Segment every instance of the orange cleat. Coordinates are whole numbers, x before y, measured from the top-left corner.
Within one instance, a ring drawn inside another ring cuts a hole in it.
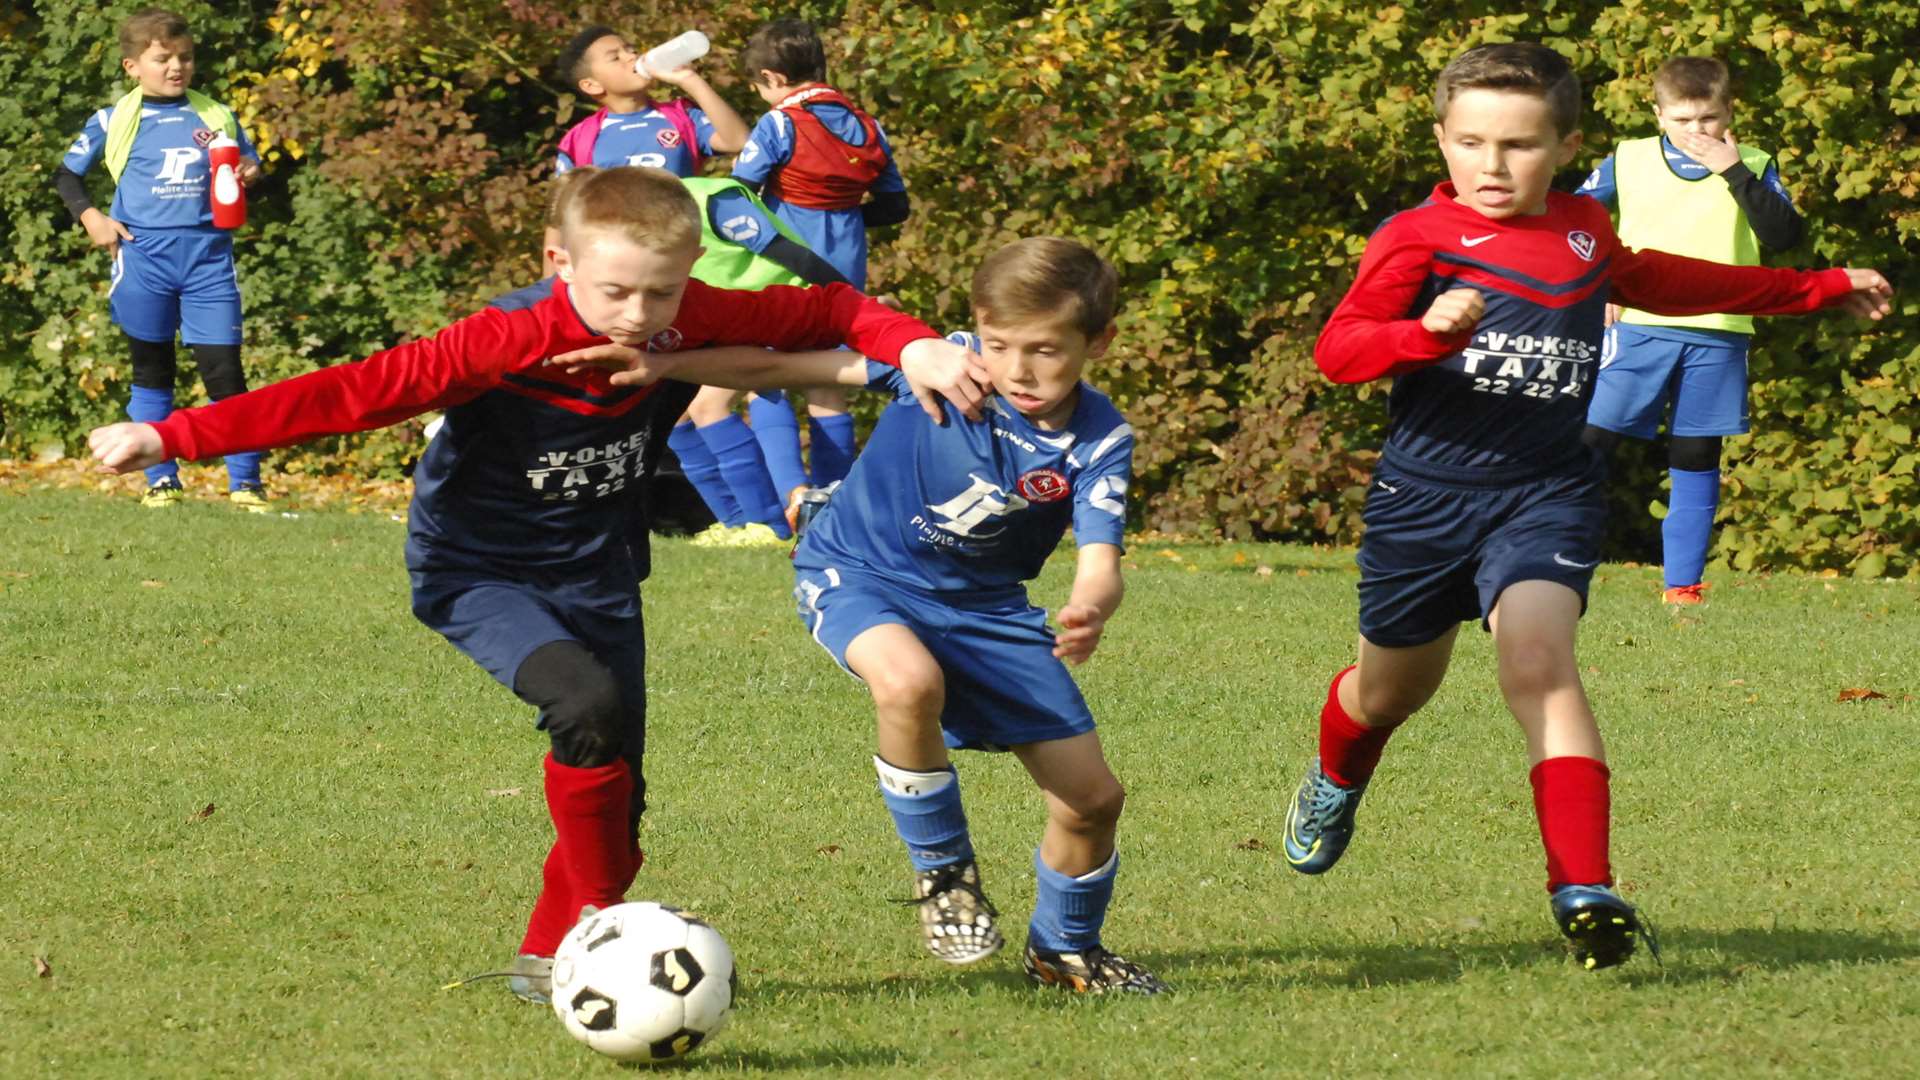
[[[1663,603],[1674,606],[1697,606],[1706,603],[1705,591],[1709,586],[1703,583],[1667,588],[1662,595]]]

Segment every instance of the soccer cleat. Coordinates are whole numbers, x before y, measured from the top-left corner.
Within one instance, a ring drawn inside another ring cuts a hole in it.
[[[521,999],[536,1004],[545,1005],[550,1003],[554,958],[528,954],[521,954],[516,956],[507,973],[509,991]]]
[[[141,500],[143,507],[155,509],[170,507],[184,501],[184,490],[176,477],[169,477],[159,480],[148,487]]]
[[[1169,989],[1162,981],[1139,964],[1111,952],[1097,944],[1081,951],[1060,952],[1038,949],[1029,943],[1024,952],[1024,968],[1028,979],[1036,985],[1058,987],[1076,994],[1126,993],[1148,995],[1161,993]]]
[[[1316,758],[1295,794],[1289,809],[1283,841],[1283,853],[1290,867],[1304,874],[1319,874],[1329,869],[1339,860],[1351,840],[1357,808],[1366,785],[1347,788],[1336,783],[1322,771],[1320,760]]]
[[[1664,604],[1672,606],[1697,606],[1706,603],[1705,591],[1709,586],[1703,583],[1668,588],[1663,592],[1662,599]]]
[[[236,507],[252,513],[268,513],[272,511],[272,507],[265,495],[265,488],[257,483],[233,489],[229,494],[229,500]]]
[[[991,956],[1003,946],[1004,940],[994,922],[999,912],[982,891],[976,862],[970,860],[916,873],[914,898],[908,902],[917,904],[925,943],[934,956],[950,964],[965,965]]]
[[[691,539],[692,545],[702,547],[719,547],[728,545],[728,535],[731,530],[723,523],[717,521],[695,534]]]
[[[1644,937],[1650,954],[1659,960],[1658,942],[1651,925],[1641,919],[1634,907],[1605,885],[1564,885],[1552,891],[1551,902],[1553,917],[1570,944],[1575,961],[1588,971],[1619,965],[1631,956],[1638,938]]]

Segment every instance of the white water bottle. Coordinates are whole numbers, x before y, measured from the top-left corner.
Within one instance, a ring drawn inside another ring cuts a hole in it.
[[[704,33],[692,29],[648,51],[636,63],[636,72],[653,76],[684,66],[702,57],[709,51],[710,41]]]

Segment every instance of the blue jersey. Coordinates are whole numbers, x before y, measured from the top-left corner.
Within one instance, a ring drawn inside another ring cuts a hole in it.
[[[852,470],[805,533],[793,559],[797,568],[859,570],[967,605],[1025,593],[1021,583],[1036,576],[1071,524],[1077,545],[1122,543],[1133,443],[1133,431],[1106,395],[1082,383],[1072,418],[1061,431],[1040,430],[997,395],[987,400],[982,421],[970,421],[944,401],[945,425],[929,423],[899,370],[869,362],[870,385],[894,394]]]
[[[1595,169],[1577,190],[1577,194],[1589,196],[1609,205],[1614,202],[1617,191],[1613,155],[1608,155]],[[1710,170],[1677,148],[1666,136],[1662,135],[1661,146],[1665,159],[1676,175],[1685,180],[1698,180],[1712,174]],[[1776,163],[1770,161],[1760,179],[1764,186],[1790,206],[1793,200],[1781,177]]]
[[[185,97],[174,99],[143,99],[139,124],[111,206],[110,216],[132,229],[212,227],[208,147],[216,133],[209,130]],[[104,155],[111,108],[96,110],[65,154],[62,164],[73,173],[84,176]],[[243,129],[237,139],[243,159],[257,161],[257,155]]]
[[[563,173],[580,164],[591,164],[597,167],[644,166],[663,169],[683,177],[695,175],[695,157],[677,126],[657,108],[649,107],[633,113],[610,113],[604,117],[592,150],[592,163],[576,162],[564,150],[557,155],[556,172]],[[699,154],[712,157],[711,137],[715,128],[702,109],[688,107],[687,112],[697,136]]]
[[[858,288],[866,288],[868,250],[866,231],[860,207],[832,210],[798,206],[768,195],[766,204],[798,233],[806,244]],[[794,134],[791,121],[777,109],[758,119],[734,165],[732,176],[751,186],[762,187],[794,154]],[[825,103],[807,107],[833,136],[854,145],[864,145],[866,134],[858,116],[843,106]],[[905,191],[905,186],[884,133],[876,123],[875,130],[888,159],[885,167],[868,190],[877,193]]]

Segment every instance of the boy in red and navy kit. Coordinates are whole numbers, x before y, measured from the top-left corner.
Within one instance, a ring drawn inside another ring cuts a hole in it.
[[[1837,304],[1877,319],[1888,311],[1889,284],[1875,271],[1738,268],[1622,246],[1597,201],[1548,191],[1553,175],[1579,149],[1577,77],[1559,53],[1538,44],[1505,44],[1472,49],[1447,65],[1437,81],[1435,131],[1451,177],[1418,207],[1388,219],[1369,241],[1356,278],[1316,344],[1315,358],[1329,378],[1348,383],[1393,376],[1388,436],[1367,497],[1361,544],[1359,663],[1336,674],[1321,714],[1319,752],[1290,807],[1283,849],[1292,868],[1313,875],[1332,868],[1350,841],[1357,806],[1392,731],[1428,701],[1444,678],[1460,622],[1478,619],[1494,636],[1502,695],[1524,733],[1554,917],[1582,966],[1596,969],[1625,961],[1643,928],[1634,908],[1614,893],[1608,854],[1609,775],[1600,734],[1579,678],[1573,645],[1604,526],[1603,463],[1581,438],[1600,354],[1604,305],[1611,299],[1662,312],[1802,313]]]
[[[644,640],[627,522],[666,432],[696,388],[672,382],[641,388],[617,387],[598,369],[572,373],[544,364],[552,356],[614,341],[660,353],[730,343],[794,349],[848,345],[884,362],[903,364],[911,378],[976,413],[984,374],[963,348],[844,285],[737,292],[688,280],[701,248],[697,205],[677,178],[658,170],[619,167],[570,186],[562,212],[564,250],[556,256],[560,279],[546,299],[519,311],[489,308],[429,337],[150,424],[115,424],[90,433],[92,451],[110,471],[123,472],[171,455],[195,458],[386,426],[436,408],[447,416],[416,470],[407,552],[415,614],[538,710],[552,749],[545,761],[545,793],[556,836],[513,974],[515,992],[538,1001],[547,994],[554,948],[585,907],[619,904],[641,861],[636,832],[644,794],[641,766],[645,728]]]
[[[755,89],[772,108],[756,122],[734,164],[732,176],[761,193],[768,207],[858,289],[867,289],[868,229],[902,223],[910,215],[910,202],[885,135],[876,121],[826,82],[825,47],[810,23],[784,18],[765,25],[751,36],[740,59]],[[846,477],[856,450],[853,418],[845,412],[845,392],[816,390],[809,393],[810,482],[819,487]],[[764,395],[751,406],[756,424],[794,422],[778,415],[779,397]]]

